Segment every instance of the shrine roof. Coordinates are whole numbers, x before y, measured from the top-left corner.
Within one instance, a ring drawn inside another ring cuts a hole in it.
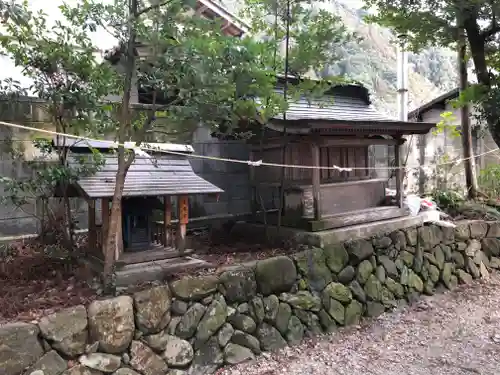
[[[220,193],[224,191],[202,178],[194,172],[188,159],[184,156],[166,155],[158,158],[142,153],[136,156],[126,176],[123,197],[178,195],[183,194],[191,195],[200,194]],[[104,198],[113,196],[116,180],[116,175],[118,167],[118,160],[117,155],[103,154],[104,164],[97,172],[92,175],[79,178],[76,184],[87,198]],[[94,164],[93,160],[86,158],[70,157],[70,166],[77,168],[87,161],[89,166]]]

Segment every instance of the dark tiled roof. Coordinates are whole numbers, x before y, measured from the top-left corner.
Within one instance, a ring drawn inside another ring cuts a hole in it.
[[[224,191],[195,174],[188,160],[181,156],[166,156],[158,159],[148,156],[137,155],[127,174],[123,195],[128,197],[135,196],[154,196],[188,194],[199,194],[220,193]],[[92,198],[112,197],[115,186],[118,158],[114,155],[105,155],[105,164],[98,172],[91,176],[81,177],[77,183],[87,197]],[[76,166],[82,162],[74,157],[69,164]]]

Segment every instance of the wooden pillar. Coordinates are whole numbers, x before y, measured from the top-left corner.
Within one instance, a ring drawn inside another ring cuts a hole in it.
[[[123,199],[120,203],[120,217],[118,222],[118,226],[116,234],[116,239],[115,260],[119,259],[123,253],[124,249],[123,232]]]
[[[178,197],[178,217],[179,219],[177,235],[177,247],[181,255],[186,249],[186,236],[188,220],[188,212],[189,208],[188,201],[188,195],[183,195]]]
[[[89,253],[95,253],[96,251],[97,242],[96,223],[95,199],[90,199],[88,202],[88,249]]]
[[[164,216],[163,220],[164,224],[163,232],[164,236],[163,240],[163,244],[166,248],[171,246],[171,224],[172,210],[171,197],[169,196],[164,196]]]
[[[396,171],[395,169],[396,185],[396,200],[399,207],[402,208],[403,206],[403,176],[404,170],[402,166],[401,159],[401,144],[403,143],[398,142],[395,146],[395,165]]]
[[[108,198],[102,198],[101,201],[102,220],[101,235],[101,243],[102,241],[101,251],[105,257],[104,251],[103,253],[104,245],[106,239],[109,226],[110,216],[110,211],[109,207],[110,199]]]
[[[255,221],[257,217],[258,206],[257,195],[257,187],[255,183],[255,167],[250,165],[249,168],[249,173],[250,189],[249,194],[250,192],[251,207],[251,211],[253,220]],[[253,161],[253,160],[255,156],[255,152],[251,151],[250,150],[249,160]]]
[[[312,189],[313,193],[314,213],[314,220],[321,220],[321,191],[320,180],[321,170],[318,168],[313,168],[312,171]],[[312,165],[319,167],[320,165],[320,149],[317,143],[311,143],[312,161]]]

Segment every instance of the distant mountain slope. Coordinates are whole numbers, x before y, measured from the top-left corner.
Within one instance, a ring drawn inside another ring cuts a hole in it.
[[[355,43],[338,47],[341,60],[324,73],[342,75],[359,81],[366,85],[372,94],[372,100],[377,109],[396,116],[397,108],[396,84],[397,86],[396,47],[392,42],[393,36],[389,30],[364,22],[363,18],[366,13],[361,9],[350,7],[354,5],[359,6],[362,2],[349,1],[347,6],[345,0],[334,0],[318,4],[318,5],[335,13],[342,17],[347,27],[357,32],[363,39],[363,43]],[[456,54],[452,51],[433,47],[418,54],[409,53],[409,106],[410,110],[415,108],[437,96],[456,87],[457,81]],[[223,6],[236,13],[242,3],[238,0],[223,0]]]

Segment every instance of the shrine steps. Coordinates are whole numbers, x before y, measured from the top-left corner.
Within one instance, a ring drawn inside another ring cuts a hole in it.
[[[211,267],[211,264],[205,261],[187,256],[179,257],[124,265],[116,270],[116,278],[115,282],[117,287],[124,287],[139,283],[157,281],[161,281],[170,275],[191,270]]]

